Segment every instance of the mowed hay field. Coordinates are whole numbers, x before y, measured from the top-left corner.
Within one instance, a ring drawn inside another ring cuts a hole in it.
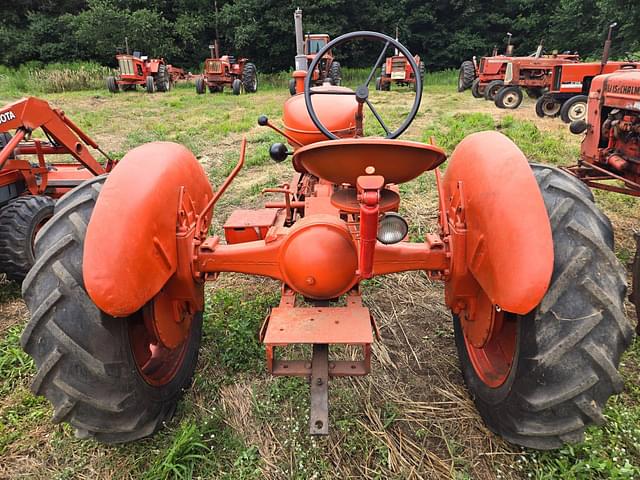
[[[256,334],[269,308],[278,303],[279,285],[272,280],[229,274],[208,285],[203,344],[193,386],[185,395],[173,419],[155,436],[132,444],[109,446],[78,440],[68,425],[52,425],[49,402],[30,393],[29,386],[35,367],[19,347],[19,337],[29,315],[17,285],[0,279],[0,478],[48,479],[159,479],[170,478],[279,479],[361,478],[374,479],[543,479],[640,478],[640,347],[636,340],[621,362],[625,391],[608,402],[606,427],[588,429],[585,443],[553,452],[528,451],[507,444],[484,427],[465,388],[457,361],[450,314],[445,306],[442,286],[418,272],[376,278],[363,284],[364,299],[379,324],[383,340],[375,344],[371,375],[360,379],[334,379],[330,385],[330,437],[312,439],[308,434],[309,387],[304,379],[272,378],[265,372],[263,351]],[[149,141],[166,140],[183,143],[195,153],[214,184],[218,186],[237,161],[241,138],[248,137],[248,155],[245,167],[215,209],[214,229],[218,231],[234,207],[258,207],[265,199],[260,190],[289,180],[293,169],[287,161],[277,165],[268,157],[268,146],[279,139],[277,134],[256,124],[257,116],[266,114],[279,125],[283,103],[290,96],[284,87],[268,87],[253,95],[209,94],[197,96],[192,85],[179,86],[169,93],[149,95],[140,91],[112,95],[103,90],[49,94],[45,97],[95,138],[102,147],[119,158],[131,148]],[[403,138],[427,142],[431,138],[450,153],[462,137],[477,130],[498,129],[513,139],[533,162],[568,165],[578,157],[580,137],[571,135],[561,120],[535,118],[532,100],[526,99],[522,107],[513,112],[496,109],[493,104],[456,91],[453,76],[428,76],[419,114]],[[401,212],[409,221],[413,241],[437,229],[437,197],[433,172],[402,186]],[[595,192],[598,204],[612,220],[616,235],[616,255],[626,265],[633,257],[633,228],[640,228],[640,201],[619,195]],[[406,90],[372,93],[372,100],[389,124],[400,120],[409,110],[414,93]],[[0,92],[1,105],[19,97]],[[635,322],[635,312],[629,303],[626,314]]]

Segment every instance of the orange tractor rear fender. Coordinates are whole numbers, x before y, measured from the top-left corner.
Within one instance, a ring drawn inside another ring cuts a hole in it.
[[[196,218],[213,196],[211,186],[203,169],[191,152],[183,146],[167,142],[154,142],[133,149],[124,157],[105,182],[88,225],[84,249],[83,274],[86,290],[100,310],[117,317],[129,315],[137,311],[156,295],[177,271],[179,263],[185,265],[184,258],[190,255],[184,244],[191,246],[195,235]],[[181,277],[189,276],[190,272],[177,272]],[[207,226],[211,215],[209,211],[205,220]]]
[[[442,229],[451,233],[448,241],[452,256],[452,265],[446,286],[446,302],[454,312],[472,321],[484,319],[476,317],[488,313],[487,306],[519,314],[527,314],[541,301],[549,285],[553,268],[553,244],[550,224],[541,193],[526,159],[518,147],[505,136],[496,132],[481,132],[466,137],[453,152],[446,172],[440,183]],[[476,301],[479,291],[483,291],[489,303]]]

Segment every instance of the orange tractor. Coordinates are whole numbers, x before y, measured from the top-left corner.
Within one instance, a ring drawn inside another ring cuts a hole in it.
[[[547,117],[559,117],[566,123],[586,119],[588,95],[593,80],[596,76],[624,69],[640,69],[640,62],[630,61],[609,61],[609,54],[611,43],[612,32],[617,23],[609,25],[608,35],[604,47],[601,62],[570,63],[555,66],[552,72],[549,89],[536,103],[536,113],[540,118]]]
[[[309,66],[316,56],[318,52],[324,48],[330,41],[329,35],[325,34],[307,34],[303,36],[302,17],[302,10],[298,7],[294,13],[294,21],[296,40],[296,55],[295,60],[296,70],[300,72],[306,72]],[[336,86],[340,85],[342,80],[341,69],[340,62],[336,61],[331,51],[328,51],[320,63],[317,64],[312,73],[312,81],[314,86],[319,86],[326,82]],[[289,80],[289,90],[291,95],[298,93],[296,90],[296,80],[294,78]]]
[[[573,121],[570,126],[572,133],[579,134],[586,133],[581,145],[581,154],[577,165],[565,169],[591,187],[640,197],[640,70],[621,71],[593,77],[587,107],[586,119]],[[632,268],[633,290],[631,297],[640,321],[640,236],[636,235],[636,253]],[[636,330],[640,334],[640,322]]]
[[[213,45],[209,46],[211,53],[211,57],[205,60],[203,75],[195,80],[195,86],[197,94],[204,94],[207,88],[210,93],[223,92],[225,86],[230,86],[234,95],[239,95],[243,89],[245,93],[256,93],[258,86],[257,67],[246,58],[240,58],[238,61],[234,56],[226,55],[220,56],[219,51],[219,43],[217,39]]]
[[[87,179],[109,172],[115,163],[99,148],[96,142],[91,139],[60,110],[51,108],[47,102],[31,97],[10,104],[0,109],[0,273],[5,273],[10,280],[21,281],[34,263],[33,241],[37,232],[53,214],[55,200]],[[73,157],[74,162],[47,162],[45,155],[67,155]],[[104,166],[96,161],[86,146],[94,148],[104,155],[108,161]],[[32,132],[41,128],[45,139],[32,137]],[[13,136],[8,132],[16,130]]]
[[[118,62],[118,77],[110,76],[106,78],[107,89],[112,93],[117,93],[120,91],[135,91],[138,85],[144,87],[148,93],[161,92],[167,92],[171,89],[172,85],[184,72],[180,69],[175,68],[170,65],[162,58],[149,59],[138,52],[134,51],[133,55],[129,54],[127,49],[127,53],[122,53],[115,55]]]
[[[554,66],[579,62],[580,58],[578,54],[554,54],[546,56],[542,56],[542,45],[540,45],[534,57],[517,57],[507,61],[503,82],[494,97],[494,103],[498,108],[515,109],[520,106],[524,98],[523,89],[530,98],[538,99],[551,85],[551,77]]]
[[[37,366],[32,390],[52,401],[55,422],[68,421],[81,437],[106,442],[128,442],[154,433],[171,414],[195,371],[205,306],[204,284],[227,271],[268,277],[281,281],[281,301],[269,314],[258,334],[266,350],[266,368],[273,374],[310,378],[310,433],[328,434],[328,387],[331,377],[369,374],[373,339],[382,340],[375,321],[362,299],[362,281],[395,272],[416,271],[443,282],[445,302],[450,308],[463,377],[487,426],[512,443],[546,449],[581,440],[586,425],[605,422],[602,410],[609,396],[623,388],[616,367],[634,332],[622,313],[625,287],[622,269],[611,250],[611,226],[584,193],[583,183],[557,168],[530,164],[517,146],[499,132],[476,133],[463,140],[454,151],[444,172],[439,169],[448,158],[439,146],[398,139],[415,118],[421,102],[422,82],[417,74],[415,96],[406,118],[389,125],[369,98],[369,88],[389,45],[407,57],[415,75],[419,70],[412,54],[393,38],[376,32],[355,32],[335,38],[317,53],[302,80],[304,92],[285,101],[282,129],[263,116],[257,122],[282,134],[288,143],[273,144],[269,155],[278,162],[291,157],[291,180],[272,190],[283,196],[259,209],[233,211],[224,224],[224,238],[208,234],[216,205],[245,162],[246,139],[241,142],[238,164],[215,190],[194,155],[183,146],[166,142],[149,143],[128,152],[111,175],[90,180],[71,192],[35,241],[38,261],[23,283],[23,294],[32,315],[20,341]],[[354,90],[339,86],[313,86],[313,73],[325,54],[349,41],[366,39],[386,45],[364,83]],[[433,175],[439,197],[437,230],[416,243],[408,240],[408,222],[400,212],[401,185],[426,174]],[[293,344],[310,344],[311,359],[283,358],[282,347]],[[381,137],[364,136],[365,108],[386,133]],[[335,345],[351,345],[360,355],[337,359]]]

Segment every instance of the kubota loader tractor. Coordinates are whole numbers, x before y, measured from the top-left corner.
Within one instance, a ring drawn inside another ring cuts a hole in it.
[[[21,281],[34,263],[33,241],[37,232],[54,213],[54,200],[89,178],[109,172],[115,164],[93,140],[89,137],[60,110],[52,108],[47,102],[30,96],[0,108],[0,273],[5,273],[10,280]],[[94,148],[104,155],[107,161],[104,165],[97,162],[86,146]],[[72,157],[73,161],[48,162],[44,156],[63,155]],[[31,136],[37,129],[41,129],[45,138]]]
[[[617,24],[610,24],[604,47],[601,62],[572,63],[554,66],[551,77],[549,91],[539,98],[535,107],[537,115],[542,118],[546,116],[551,117],[559,117],[566,123],[586,119],[588,95],[593,79],[598,75],[609,73],[623,69],[640,69],[640,62],[628,61],[609,61],[609,54],[613,29]]]
[[[213,45],[209,46],[212,56],[205,61],[203,73],[202,77],[196,79],[195,84],[197,94],[204,94],[207,88],[210,93],[223,92],[225,86],[231,87],[233,95],[239,95],[243,89],[245,93],[256,93],[258,86],[257,67],[246,58],[240,58],[238,61],[234,56],[228,55],[219,55],[219,43],[217,39]]]
[[[316,56],[330,41],[330,36],[326,34],[305,34],[303,37],[302,20],[302,10],[298,8],[294,13],[294,23],[296,39],[296,53],[295,62],[297,71],[306,71]],[[319,86],[327,82],[333,85],[340,85],[342,80],[341,70],[341,66],[339,62],[335,60],[331,50],[324,57],[322,61],[317,64],[312,74],[313,86]],[[289,90],[291,95],[298,93],[296,90],[296,78],[291,78],[289,84]]]
[[[126,53],[121,53],[115,56],[118,62],[118,77],[111,76],[107,77],[106,82],[109,92],[116,93],[120,91],[134,91],[138,85],[144,87],[148,93],[161,92],[167,92],[171,89],[173,81],[171,71],[173,67],[167,64],[163,58],[157,58],[149,59],[138,52],[134,52],[133,55]]]
[[[640,70],[620,71],[594,77],[591,84],[588,102],[586,119],[572,122],[570,126],[572,133],[579,134],[586,133],[581,146],[581,154],[577,164],[566,169],[591,187],[640,197]],[[633,290],[631,297],[640,321],[640,237],[636,236],[637,244],[635,258],[632,268]],[[640,322],[637,329],[640,334]],[[591,200],[591,193],[586,193]]]
[[[305,73],[303,93],[289,98],[284,106],[282,129],[260,116],[258,123],[281,133],[289,144],[274,143],[269,151],[275,161],[291,160],[291,179],[276,189],[283,198],[260,209],[233,211],[224,224],[224,238],[208,233],[216,205],[245,162],[246,140],[241,141],[238,165],[216,190],[193,154],[183,146],[166,142],[149,143],[128,152],[111,175],[90,180],[69,193],[36,239],[37,262],[22,286],[32,317],[21,338],[23,348],[34,358],[37,369],[32,389],[52,402],[55,422],[68,421],[81,437],[106,442],[131,441],[154,433],[173,412],[196,367],[205,305],[204,284],[229,271],[278,279],[282,298],[266,319],[258,335],[265,347],[267,369],[274,375],[292,375],[310,378],[310,433],[329,434],[328,385],[332,377],[369,374],[371,367],[371,345],[380,336],[374,319],[362,300],[361,282],[382,275],[409,270],[444,283],[444,301],[449,305],[462,373],[479,412],[489,428],[512,443],[550,450],[581,439],[587,425],[604,422],[603,409],[608,398],[623,387],[616,367],[634,332],[622,310],[626,287],[622,267],[613,254],[611,225],[584,194],[585,185],[560,169],[528,163],[521,150],[505,136],[494,131],[471,134],[458,145],[441,173],[446,153],[436,145],[398,139],[415,118],[421,102],[422,80],[416,74],[416,91],[406,119],[388,124],[368,96],[387,47],[399,49],[418,73],[413,55],[395,39],[376,32],[355,32],[335,38],[320,50]],[[354,91],[342,86],[313,86],[313,72],[326,54],[352,40],[380,41],[385,47],[365,82]],[[400,213],[401,185],[423,175],[434,175],[438,196],[438,229],[419,242],[408,241],[408,222]],[[283,358],[282,347],[293,344],[310,344],[310,359]],[[369,109],[383,136],[365,136],[364,111]],[[361,353],[360,357],[337,358],[336,345],[354,345]]]

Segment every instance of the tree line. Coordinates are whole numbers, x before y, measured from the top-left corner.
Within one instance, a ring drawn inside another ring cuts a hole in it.
[[[115,49],[124,47],[126,36],[130,48],[151,56],[162,56],[175,65],[195,70],[208,55],[208,47],[218,32],[223,52],[251,58],[264,72],[287,70],[292,67],[295,48],[293,13],[297,6],[303,9],[303,25],[306,32],[327,33],[333,37],[354,30],[372,30],[394,35],[397,29],[400,41],[420,56],[430,71],[457,67],[463,59],[490,54],[494,46],[503,48],[507,32],[511,32],[516,54],[528,55],[542,39],[547,50],[578,51],[584,58],[599,57],[607,27],[613,20],[618,22],[612,51],[614,56],[624,58],[640,51],[640,2],[635,0],[357,0],[78,0],[13,0],[0,3],[0,64],[15,66],[34,61],[43,63],[91,60],[107,65],[115,65]],[[342,65],[365,66],[372,60],[365,45],[357,45],[339,53]]]

